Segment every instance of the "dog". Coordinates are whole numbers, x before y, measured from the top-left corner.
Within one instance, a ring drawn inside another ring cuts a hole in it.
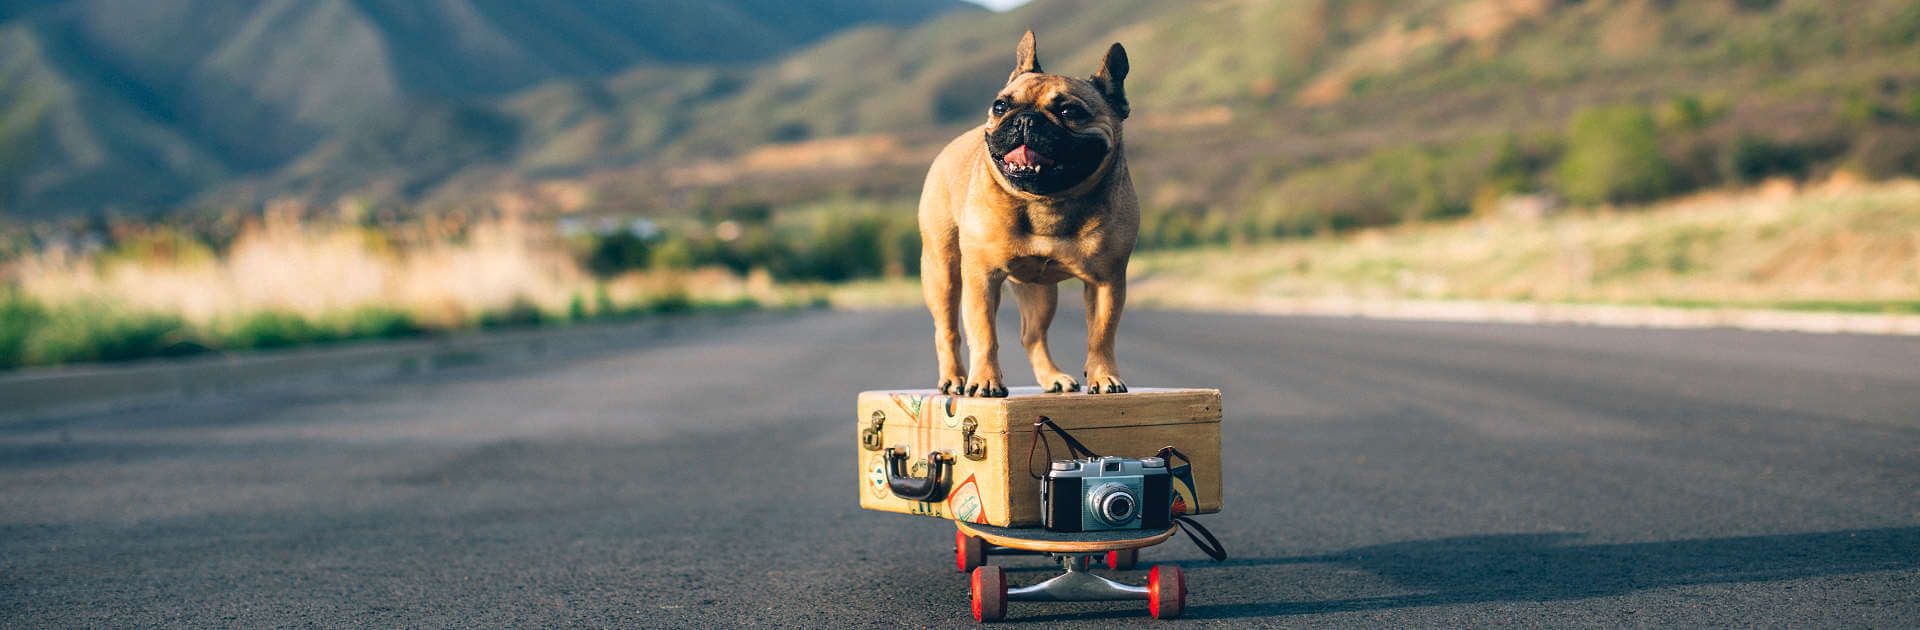
[[[918,208],[924,298],[934,320],[940,392],[975,397],[1005,397],[1008,390],[999,362],[995,323],[1003,281],[1009,280],[1021,315],[1021,340],[1040,386],[1047,392],[1078,391],[1082,385],[1055,365],[1047,347],[1047,331],[1057,308],[1059,282],[1074,277],[1084,282],[1088,336],[1084,375],[1088,394],[1127,392],[1114,358],[1115,337],[1125,300],[1126,268],[1138,235],[1140,212],[1124,154],[1121,123],[1131,114],[1123,84],[1129,69],[1126,52],[1118,42],[1109,47],[1100,69],[1086,79],[1043,73],[1030,29],[1017,46],[1015,67],[1006,84],[990,101],[987,123],[961,134],[941,151],[930,167]],[[960,362],[962,328],[970,353],[965,368]]]

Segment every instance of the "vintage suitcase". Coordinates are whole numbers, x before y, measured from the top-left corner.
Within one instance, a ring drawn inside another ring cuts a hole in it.
[[[1178,457],[1168,463],[1175,468],[1175,512],[1214,513],[1221,509],[1220,392],[1212,389],[1139,388],[1124,394],[1042,394],[1035,387],[1015,388],[1007,398],[972,398],[937,394],[934,390],[867,391],[858,396],[862,508],[955,519],[998,526],[1040,526],[1039,482],[1029,473],[1028,456],[1037,417],[1047,417],[1091,450],[1103,456],[1145,457],[1171,445],[1191,460],[1183,481]],[[1033,471],[1045,474],[1048,447],[1056,460],[1073,457],[1061,439],[1050,430],[1044,433],[1047,443],[1033,455]],[[939,452],[930,464],[929,452]]]

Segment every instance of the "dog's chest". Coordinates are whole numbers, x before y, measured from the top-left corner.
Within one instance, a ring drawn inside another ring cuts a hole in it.
[[[1092,213],[1083,208],[1051,208],[1030,206],[1019,211],[1016,217],[1018,224],[1016,228],[1020,231],[1034,236],[1055,237],[1070,237],[1079,233],[1084,229]]]
[[[1014,258],[1008,262],[1007,268],[1009,276],[1021,282],[1043,284],[1060,282],[1074,275],[1068,266],[1045,256],[1023,256]]]

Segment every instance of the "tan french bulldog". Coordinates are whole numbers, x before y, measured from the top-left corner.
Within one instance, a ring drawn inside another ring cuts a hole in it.
[[[1076,277],[1084,282],[1088,336],[1084,374],[1088,393],[1127,392],[1114,357],[1115,336],[1125,299],[1125,272],[1137,237],[1140,213],[1123,151],[1122,122],[1130,112],[1123,85],[1129,66],[1123,46],[1111,45],[1100,69],[1087,79],[1044,73],[1036,56],[1034,34],[1028,30],[1017,47],[1016,65],[1006,85],[991,99],[987,123],[964,133],[944,148],[933,163],[923,189],[918,216],[923,245],[922,272],[924,298],[934,318],[940,392],[985,397],[1006,397],[1008,387],[997,358],[995,322],[1003,280],[1010,280],[1021,315],[1021,339],[1041,388],[1051,392],[1077,391],[1081,384],[1054,364],[1047,346],[1047,331],[1057,307],[1059,281]],[[967,366],[960,363],[962,323],[970,354]]]

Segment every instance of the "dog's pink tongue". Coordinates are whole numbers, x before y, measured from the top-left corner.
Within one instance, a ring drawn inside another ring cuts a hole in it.
[[[1023,145],[1010,152],[1005,156],[1004,161],[1009,164],[1019,166],[1046,165],[1053,163],[1053,161],[1024,145]]]

